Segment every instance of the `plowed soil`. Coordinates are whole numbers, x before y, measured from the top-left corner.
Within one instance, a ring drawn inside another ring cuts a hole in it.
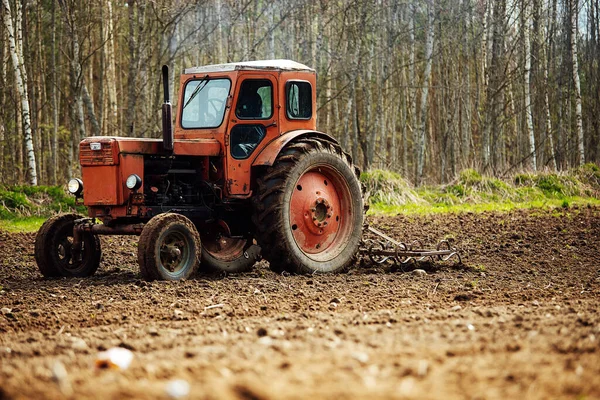
[[[557,210],[413,217],[401,216],[369,219],[372,225],[401,240],[418,239],[427,245],[449,237],[462,251],[464,264],[428,263],[405,269],[375,266],[364,260],[346,273],[337,275],[295,276],[273,274],[263,261],[252,272],[233,276],[202,276],[186,282],[144,282],[138,274],[135,237],[102,237],[103,262],[96,276],[84,279],[42,279],[32,257],[35,234],[0,234],[0,398],[167,398],[166,385],[180,378],[190,384],[189,398],[272,399],[285,398],[311,398],[586,399],[600,398],[600,208],[574,208]],[[127,370],[94,368],[97,353],[115,346],[127,347],[135,356]]]

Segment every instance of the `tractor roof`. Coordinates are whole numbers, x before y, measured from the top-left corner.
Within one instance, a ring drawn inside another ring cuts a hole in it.
[[[249,61],[234,63],[217,64],[190,68],[184,70],[184,74],[210,73],[215,72],[226,72],[238,70],[273,70],[296,71],[307,71],[314,72],[314,69],[300,63],[290,60],[278,59],[276,60],[267,60]]]

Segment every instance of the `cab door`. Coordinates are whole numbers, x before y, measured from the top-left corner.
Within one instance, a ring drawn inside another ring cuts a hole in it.
[[[272,140],[279,135],[279,128],[277,124],[277,117],[279,113],[279,103],[277,85],[277,76],[272,73],[242,73],[237,81],[234,93],[233,106],[229,114],[228,132],[225,139],[227,167],[226,190],[229,197],[247,198],[251,195],[250,180],[251,164],[264,147]]]

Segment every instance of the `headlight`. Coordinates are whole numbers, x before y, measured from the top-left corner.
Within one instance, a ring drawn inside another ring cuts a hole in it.
[[[76,196],[78,196],[82,193],[83,189],[83,184],[82,180],[77,178],[72,178],[68,183],[68,191],[72,194]]]
[[[140,188],[142,184],[142,180],[141,179],[137,174],[132,174],[127,178],[126,183],[126,187],[131,190],[136,190]]]

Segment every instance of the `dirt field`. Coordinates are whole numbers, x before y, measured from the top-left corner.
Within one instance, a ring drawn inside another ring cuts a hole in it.
[[[137,271],[135,240],[119,237],[103,238],[104,260],[97,276],[87,279],[42,280],[33,261],[34,234],[0,234],[0,398],[166,398],[165,386],[175,378],[190,382],[190,398],[276,399],[281,398],[332,398],[587,399],[600,398],[600,208],[572,208],[568,210],[411,217],[371,218],[371,223],[400,239],[417,238],[428,244],[449,236],[462,250],[466,266],[458,267],[451,263],[424,265],[427,274],[358,265],[347,273],[333,276],[283,276],[272,273],[263,261],[252,273],[223,277],[199,277],[192,281],[174,283],[141,281]],[[100,370],[93,368],[98,352],[115,346],[128,347],[135,355],[127,370]]]

